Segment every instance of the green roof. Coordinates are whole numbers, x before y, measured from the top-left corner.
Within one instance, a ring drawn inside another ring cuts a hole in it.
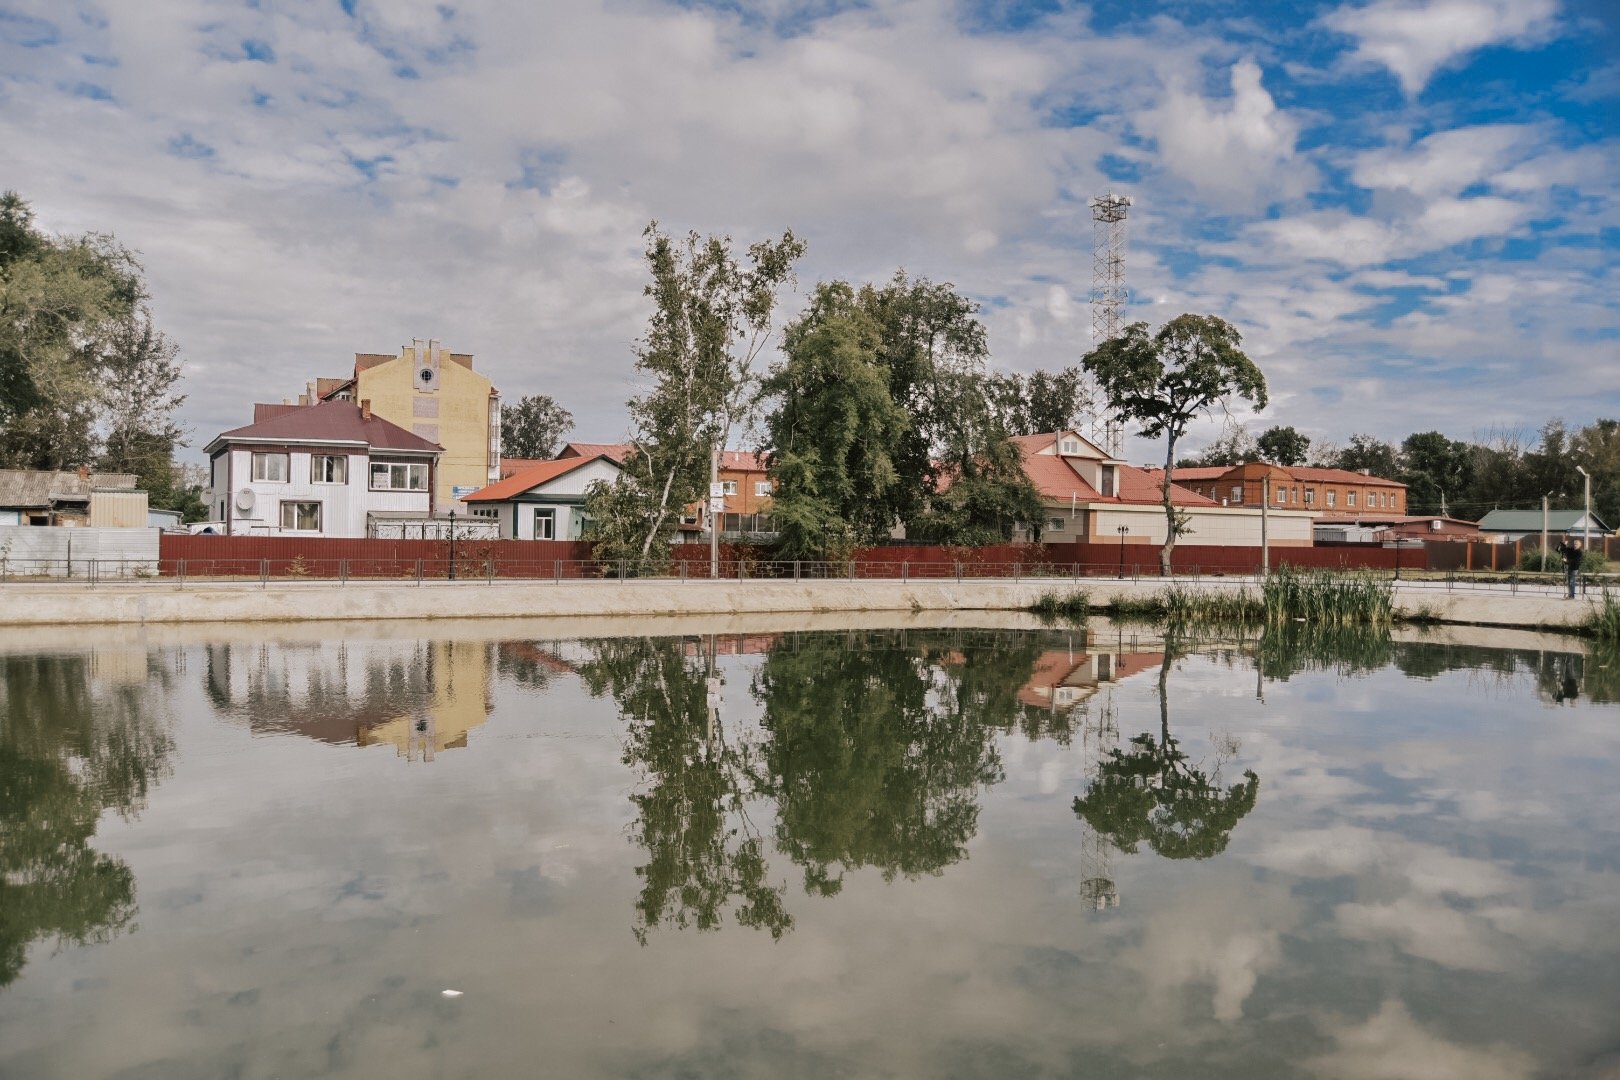
[[[1543,513],[1539,510],[1498,510],[1489,511],[1477,524],[1481,531],[1538,533],[1543,528]],[[1549,510],[1545,520],[1550,531],[1567,532],[1579,528],[1585,514],[1580,510]],[[1592,527],[1595,532],[1608,532],[1607,527],[1593,514]]]

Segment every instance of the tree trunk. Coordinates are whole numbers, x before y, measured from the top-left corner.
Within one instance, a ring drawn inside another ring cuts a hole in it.
[[[1176,539],[1176,527],[1175,514],[1171,494],[1171,471],[1174,460],[1175,441],[1173,436],[1167,436],[1167,452],[1162,490],[1163,504],[1167,525],[1167,538],[1161,550],[1161,577],[1170,577],[1172,554]]]

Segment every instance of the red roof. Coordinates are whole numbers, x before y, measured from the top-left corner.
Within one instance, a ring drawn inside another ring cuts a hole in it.
[[[608,444],[576,442],[566,443],[557,456],[558,459],[586,458],[604,456],[621,465],[635,451],[632,443],[612,443]]]
[[[1297,467],[1288,467],[1287,471],[1300,480],[1365,486],[1381,486],[1405,489],[1406,485],[1395,481],[1351,470],[1327,468]]]
[[[1210,467],[1178,467],[1172,470],[1172,479],[1177,482],[1211,480],[1219,478],[1232,470],[1236,466],[1212,466]],[[1162,469],[1156,468],[1149,471],[1155,474],[1162,474]]]
[[[463,498],[465,502],[497,502],[507,500],[600,459],[612,460],[608,455],[600,454],[587,457],[575,457],[546,461],[487,486]]]
[[[726,471],[753,472],[767,472],[764,459],[761,455],[746,451],[736,451],[728,450],[722,452],[719,468]]]
[[[214,440],[278,442],[346,442],[366,445],[374,449],[408,452],[442,452],[442,446],[414,434],[376,415],[364,416],[359,405],[352,401],[328,401],[306,406],[273,407],[274,415],[255,423],[224,432]]]
[[[1103,496],[1094,488],[1062,456],[1038,452],[1056,442],[1058,433],[1018,437],[1012,440],[1023,453],[1026,474],[1044,499],[1060,502],[1082,502],[1136,504],[1162,504],[1162,469],[1157,476],[1135,467],[1119,463],[1115,467],[1117,496]],[[1182,506],[1215,506],[1215,501],[1172,483],[1171,492],[1172,504]]]

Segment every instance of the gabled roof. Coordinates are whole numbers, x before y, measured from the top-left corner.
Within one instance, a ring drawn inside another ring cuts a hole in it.
[[[1378,486],[1405,489],[1406,485],[1396,481],[1352,470],[1298,466],[1288,467],[1287,471],[1302,481],[1313,482],[1338,483],[1347,485]]]
[[[1498,510],[1489,511],[1477,524],[1482,531],[1503,532],[1540,532],[1543,521],[1542,511],[1537,510]],[[1582,510],[1550,510],[1546,518],[1549,530],[1563,532],[1578,528],[1585,515]],[[1608,532],[1608,528],[1594,513],[1591,520],[1595,531]]]
[[[618,463],[604,453],[587,457],[571,457],[542,462],[464,497],[464,502],[500,502],[513,498],[598,460],[605,460],[617,467]]]
[[[1373,486],[1405,489],[1405,484],[1352,470],[1298,466],[1280,466],[1258,461],[1252,461],[1232,466],[1205,466],[1177,467],[1171,471],[1173,482],[1184,483],[1216,480],[1229,474],[1253,472],[1258,468],[1282,473],[1300,482],[1315,483],[1329,483],[1366,487]],[[1163,469],[1155,469],[1151,472],[1161,473]]]
[[[1095,458],[1092,454],[1081,455],[1094,460],[1113,461],[1117,460],[1096,444],[1075,430],[1069,430],[1014,436],[1009,441],[1029,452],[1038,452],[1055,447],[1063,437],[1074,437],[1095,453]]]
[[[1172,478],[1174,482],[1204,481],[1217,479],[1232,470],[1234,466],[1201,466],[1199,467],[1178,467],[1172,470]],[[1163,472],[1155,468],[1154,473]]]
[[[47,508],[57,502],[86,502],[93,490],[136,490],[139,479],[133,474],[95,473],[83,475],[73,471],[0,469],[0,507],[15,509]]]
[[[359,405],[352,401],[325,401],[306,406],[273,407],[274,414],[261,421],[221,433],[204,450],[210,454],[218,444],[229,442],[346,443],[368,446],[373,449],[415,453],[440,453],[442,447],[373,414],[366,418]]]
[[[618,464],[622,464],[635,451],[632,443],[600,443],[568,442],[557,455],[558,459],[585,457],[606,456]]]
[[[763,456],[749,451],[739,451],[727,450],[722,452],[719,467],[721,471],[754,472],[766,472],[766,466]]]
[[[1022,450],[1025,472],[1043,499],[1060,503],[1162,504],[1161,472],[1156,476],[1142,469],[1123,464],[1114,464],[1117,495],[1103,496],[1062,456],[1039,453],[1040,449],[1052,443],[1057,435],[1018,437],[1012,441]],[[1218,505],[1215,501],[1178,485],[1171,484],[1172,505],[1201,507]]]

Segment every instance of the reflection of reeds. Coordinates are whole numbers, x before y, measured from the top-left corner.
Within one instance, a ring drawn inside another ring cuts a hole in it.
[[[1288,622],[1272,625],[1260,636],[1256,649],[1256,660],[1265,676],[1282,679],[1306,670],[1331,670],[1346,674],[1373,671],[1389,666],[1394,660],[1395,646],[1387,626],[1360,624],[1317,624]]]

